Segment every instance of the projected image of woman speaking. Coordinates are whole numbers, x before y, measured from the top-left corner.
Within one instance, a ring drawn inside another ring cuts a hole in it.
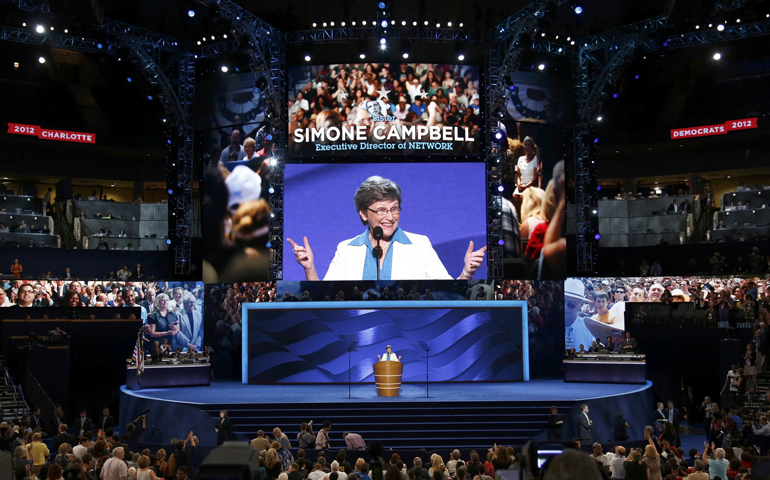
[[[337,246],[335,255],[323,280],[378,280],[397,280],[440,279],[452,279],[433,247],[427,236],[406,232],[398,227],[402,212],[402,190],[395,182],[379,176],[371,176],[360,185],[354,195],[355,208],[366,230],[356,237],[342,241]],[[319,280],[310,243],[305,235],[302,246],[287,237],[297,262],[303,267],[307,280]],[[487,247],[474,251],[474,242],[470,241],[463,259],[463,268],[457,279],[471,279],[483,261]],[[378,242],[381,250],[377,249]]]

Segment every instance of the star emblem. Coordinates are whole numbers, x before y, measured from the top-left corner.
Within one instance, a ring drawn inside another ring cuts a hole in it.
[[[342,102],[343,102],[347,99],[348,93],[344,91],[340,91],[338,94],[338,100]]]
[[[383,89],[377,91],[377,93],[381,96],[379,96],[378,100],[380,100],[384,98],[387,99],[387,95],[391,92],[388,90],[384,89],[384,86]]]
[[[415,97],[426,98],[427,96],[427,94],[423,89],[421,85],[419,90],[415,95]]]

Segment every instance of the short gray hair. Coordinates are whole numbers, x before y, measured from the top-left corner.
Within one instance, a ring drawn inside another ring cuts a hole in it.
[[[726,453],[724,449],[722,448],[717,448],[714,453],[715,453],[716,460],[717,459],[724,459]]]
[[[123,447],[117,447],[112,450],[112,454],[113,456],[117,456],[119,454],[123,454],[124,452],[124,451]]]
[[[400,208],[401,204],[401,188],[394,182],[379,176],[371,176],[362,183],[357,190],[354,196],[355,207],[357,212],[366,211],[369,206],[379,201],[388,201],[397,200]],[[362,224],[367,224],[363,220]]]
[[[184,302],[189,301],[195,302],[196,301],[195,296],[190,293],[186,293],[182,298],[183,303]]]

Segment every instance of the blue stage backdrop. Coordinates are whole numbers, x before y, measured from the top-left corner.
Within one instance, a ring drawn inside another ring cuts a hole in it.
[[[404,365],[403,382],[426,382],[426,348],[430,349],[428,362],[430,382],[509,381],[529,381],[527,310],[525,301],[471,301],[465,302],[367,301],[363,302],[345,302],[344,309],[338,302],[298,303],[252,303],[243,305],[243,383],[348,383],[349,361],[351,382],[374,382],[373,365],[389,343]],[[352,343],[356,345],[348,359],[348,350]]]
[[[450,275],[456,279],[462,272],[464,256],[472,239],[476,251],[487,244],[486,219],[485,165],[481,163],[402,163],[392,164],[379,163],[375,164],[287,164],[285,168],[284,197],[284,237],[301,244],[303,236],[307,236],[315,257],[315,263],[319,278],[323,279],[333,258],[339,242],[356,237],[366,230],[354,206],[354,195],[360,184],[370,176],[378,175],[395,181],[402,189],[402,209],[399,227],[406,231],[428,236],[433,247]],[[304,269],[288,256],[284,262],[283,279],[292,281],[305,280]],[[484,279],[487,275],[486,259],[473,278]],[[291,253],[292,245],[285,241],[285,251]]]

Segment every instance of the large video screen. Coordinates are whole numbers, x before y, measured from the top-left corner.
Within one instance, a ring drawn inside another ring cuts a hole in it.
[[[285,167],[284,190],[284,281],[315,280],[306,271],[309,256],[320,280],[377,280],[376,263],[371,255],[376,245],[371,236],[375,228],[382,227],[385,241],[394,248],[384,248],[380,280],[430,280],[459,278],[468,264],[468,255],[475,255],[479,262],[472,278],[486,279],[486,218],[485,165],[481,163],[416,163],[378,164],[289,164]],[[388,213],[381,217],[376,211],[386,203],[389,208]],[[400,210],[396,198],[400,194]],[[309,248],[303,243],[306,236]]]
[[[361,63],[294,67],[289,69],[288,103],[289,107],[289,140],[288,157],[333,156],[342,152],[360,155],[387,155],[400,154],[423,155],[478,155],[481,147],[479,77],[479,68],[474,66],[412,63]]]
[[[244,356],[243,383],[348,383],[348,372],[352,382],[374,382],[374,364],[385,354],[388,344],[392,347],[391,353],[404,364],[402,382],[425,382],[428,368],[431,382],[466,381],[520,381],[529,379],[526,303],[522,301],[466,302],[457,307],[458,303],[434,302],[428,307],[419,302],[346,302],[343,309],[335,302],[313,303],[311,308],[299,309],[294,305],[279,303],[257,303],[244,305],[243,351],[249,353]],[[426,360],[426,348],[430,356]]]

